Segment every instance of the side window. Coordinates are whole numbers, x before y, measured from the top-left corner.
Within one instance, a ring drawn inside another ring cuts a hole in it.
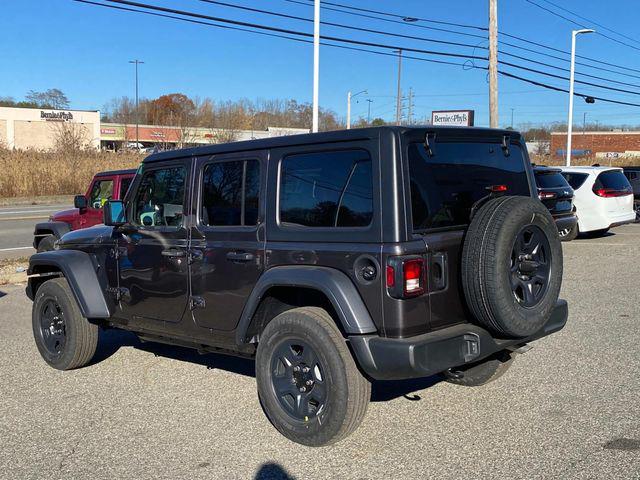
[[[106,201],[112,198],[113,190],[113,180],[96,180],[93,185],[90,194],[89,205],[94,208],[98,209],[102,207]]]
[[[573,189],[576,190],[580,188],[588,177],[588,174],[579,173],[563,172],[562,174]]]
[[[127,178],[121,178],[120,189],[120,199],[124,199],[126,194],[127,193],[132,182],[134,177],[129,177]]]
[[[177,227],[182,224],[186,171],[184,167],[173,167],[164,169],[152,170],[144,173],[133,202],[132,224],[142,226],[160,226]]]
[[[205,166],[203,176],[203,188],[201,218],[201,224],[208,226],[247,226],[256,225],[258,220],[259,174],[259,163],[255,160],[241,160],[213,163]]]
[[[313,227],[362,227],[370,225],[373,216],[372,165],[369,153],[364,150],[345,150],[291,155],[284,158],[281,164],[280,204],[279,217],[281,223]]]

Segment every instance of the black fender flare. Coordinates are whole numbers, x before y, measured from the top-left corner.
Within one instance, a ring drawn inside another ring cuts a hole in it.
[[[264,295],[269,288],[277,286],[286,286],[311,288],[319,291],[326,295],[338,315],[342,329],[350,335],[377,333],[377,329],[360,295],[351,279],[344,273],[336,269],[309,265],[301,265],[299,266],[280,266],[271,268],[262,274],[252,291],[245,305],[236,330],[236,340],[237,344],[247,343],[246,334],[254,314]]]
[[[46,235],[53,234],[59,240],[63,235],[71,230],[69,223],[58,221],[49,221],[35,224],[34,233],[34,240],[33,244],[34,248],[37,248],[40,239]]]
[[[33,275],[42,272],[60,271],[67,280],[84,318],[109,318],[111,314],[108,302],[104,294],[103,286],[98,277],[96,266],[88,253],[74,250],[55,250],[35,254],[30,257],[28,275]],[[29,278],[29,283],[27,287],[27,294],[32,301],[36,293],[33,287],[33,278]]]

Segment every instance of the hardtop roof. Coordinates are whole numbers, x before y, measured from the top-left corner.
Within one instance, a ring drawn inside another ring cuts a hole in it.
[[[418,131],[431,132],[445,137],[466,138],[473,139],[497,137],[509,135],[515,140],[520,140],[520,135],[518,131],[471,127],[440,127],[427,125],[414,127],[394,126],[370,127],[345,130],[284,136],[219,144],[155,153],[147,157],[142,161],[146,163],[195,156],[210,155],[293,146],[311,145],[316,143],[341,142],[375,139],[385,134],[391,135],[395,134],[404,135]]]
[[[116,170],[99,172],[95,174],[96,177],[101,176],[122,175],[134,174],[138,171],[135,169],[123,169],[119,170]]]

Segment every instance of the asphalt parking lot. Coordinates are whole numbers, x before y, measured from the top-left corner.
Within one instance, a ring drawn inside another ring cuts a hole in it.
[[[495,383],[473,389],[443,383],[434,378],[407,382],[376,383],[366,419],[355,434],[335,446],[313,450],[287,441],[269,424],[258,403],[252,362],[214,355],[201,356],[186,349],[139,343],[133,335],[120,332],[104,332],[96,363],[84,369],[59,373],[43,363],[31,337],[30,305],[22,286],[0,286],[0,443],[0,478],[242,478],[547,478],[640,479],[640,358],[639,325],[640,223],[615,229],[611,235],[597,239],[580,239],[564,245],[565,271],[562,296],[570,302],[570,320],[564,331],[536,343],[531,351],[518,357],[510,371]]]

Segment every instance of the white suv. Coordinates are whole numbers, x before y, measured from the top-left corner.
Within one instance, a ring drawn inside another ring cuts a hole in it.
[[[596,166],[588,167],[577,167],[561,167],[562,173],[575,192],[574,201],[578,218],[578,227],[580,234],[589,232],[593,235],[601,235],[605,233],[612,227],[636,221],[633,206],[634,197],[632,188],[621,168]]]

